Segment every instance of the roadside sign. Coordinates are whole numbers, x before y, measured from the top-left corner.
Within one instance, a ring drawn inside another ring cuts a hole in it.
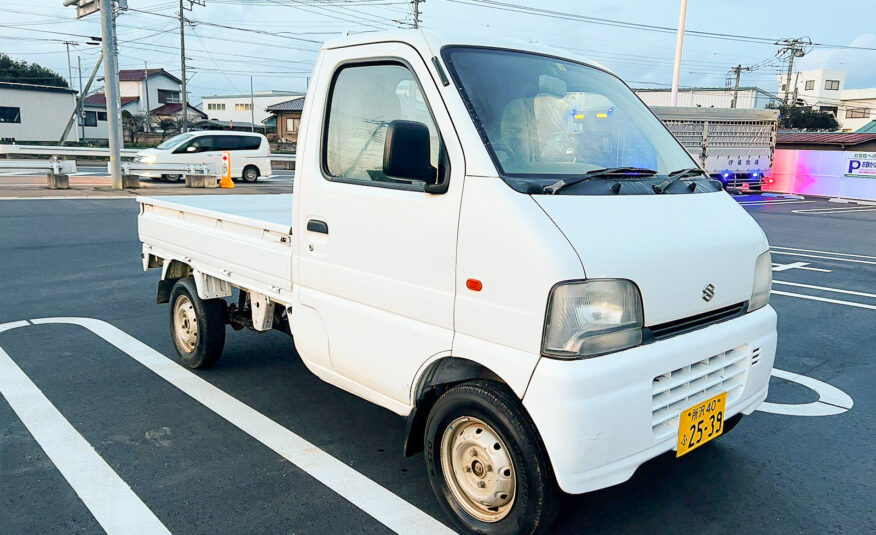
[[[876,152],[845,152],[845,162],[844,177],[866,178],[876,178]]]
[[[230,161],[231,153],[227,151],[221,153],[221,179],[219,184],[221,188],[234,188],[234,184],[231,175]]]

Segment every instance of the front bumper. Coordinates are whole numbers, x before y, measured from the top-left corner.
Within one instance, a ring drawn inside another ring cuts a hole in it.
[[[641,464],[677,447],[677,419],[666,420],[667,409],[656,409],[663,405],[656,393],[662,380],[671,372],[673,384],[686,373],[690,374],[690,383],[661,396],[684,396],[687,387],[692,395],[672,404],[673,417],[682,410],[714,395],[714,386],[707,392],[698,393],[699,385],[715,385],[728,391],[725,419],[740,413],[751,414],[766,397],[776,349],[776,313],[768,306],[738,318],[668,339],[597,358],[569,361],[540,358],[522,402],[536,424],[547,450],[560,488],[567,493],[583,493],[625,482]],[[699,378],[697,369],[708,374]]]

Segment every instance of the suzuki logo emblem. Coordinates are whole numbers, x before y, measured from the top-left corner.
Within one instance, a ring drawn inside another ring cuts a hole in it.
[[[702,289],[702,299],[707,302],[711,301],[715,294],[715,286],[711,283],[707,285]]]

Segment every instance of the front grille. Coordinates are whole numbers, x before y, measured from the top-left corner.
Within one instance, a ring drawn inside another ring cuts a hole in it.
[[[702,328],[734,318],[744,312],[745,303],[739,303],[737,304],[681,319],[668,322],[653,326],[648,328],[656,340],[660,340]]]
[[[683,410],[722,392],[726,391],[728,405],[740,397],[744,388],[750,353],[749,347],[745,345],[655,377],[652,382],[652,432],[660,438],[677,431],[679,414]]]

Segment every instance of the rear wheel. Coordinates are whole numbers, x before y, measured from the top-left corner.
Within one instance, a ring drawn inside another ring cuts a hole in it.
[[[530,534],[547,532],[554,517],[557,490],[547,456],[534,425],[517,398],[505,385],[489,381],[474,381],[454,386],[438,399],[427,420],[425,437],[427,470],[432,488],[442,506],[463,532],[485,534]]]
[[[182,175],[176,174],[165,174],[161,176],[165,180],[172,183],[176,183],[181,181],[182,177]]]
[[[173,288],[170,297],[170,329],[175,348],[183,364],[194,369],[210,367],[218,361],[223,351],[225,338],[225,320],[226,302],[221,299],[202,300],[198,297],[194,282],[191,276],[177,281]]]
[[[246,166],[242,173],[242,179],[246,182],[253,183],[257,181],[259,177],[259,171],[257,167],[253,166]]]

